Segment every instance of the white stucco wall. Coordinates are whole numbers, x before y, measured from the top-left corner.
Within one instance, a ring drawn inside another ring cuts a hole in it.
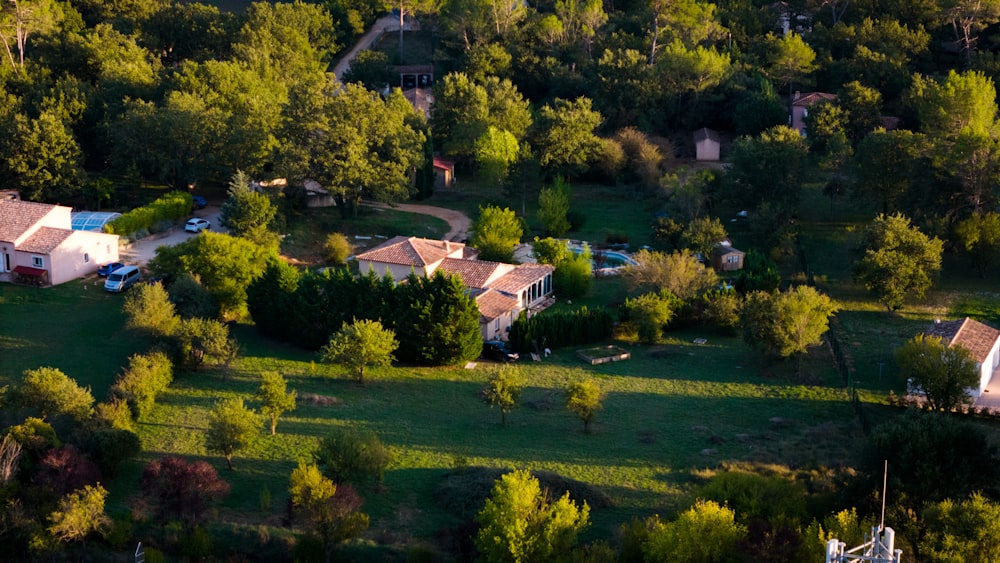
[[[54,286],[95,272],[100,265],[119,260],[118,241],[118,236],[102,233],[87,231],[75,231],[50,254],[50,264],[48,268],[50,273],[50,281]]]

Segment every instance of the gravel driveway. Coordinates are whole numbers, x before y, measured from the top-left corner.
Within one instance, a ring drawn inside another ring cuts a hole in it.
[[[184,231],[184,224],[172,228],[168,231],[145,238],[125,246],[120,247],[120,260],[125,263],[144,265],[155,256],[156,249],[161,246],[173,246],[198,235]],[[192,213],[192,217],[200,217],[208,219],[211,223],[213,232],[227,232],[219,226],[219,219],[220,211],[219,207],[210,206]]]

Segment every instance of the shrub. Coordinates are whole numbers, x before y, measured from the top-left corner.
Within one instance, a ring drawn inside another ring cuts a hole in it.
[[[314,456],[326,476],[338,483],[347,482],[358,484],[365,479],[372,479],[376,484],[380,484],[385,470],[394,457],[391,452],[373,432],[361,431],[348,428],[340,428],[335,430],[322,440]]]
[[[538,351],[545,347],[555,348],[564,346],[588,344],[605,340],[611,337],[614,326],[614,317],[608,310],[601,308],[591,310],[585,306],[576,311],[568,312],[547,312],[528,318],[524,313],[513,323],[509,337],[512,348],[520,352]]]
[[[164,195],[146,206],[133,209],[105,225],[105,232],[133,239],[144,232],[156,232],[157,227],[162,230],[162,224],[183,220],[190,214],[192,207],[192,196],[186,192],[174,191]]]
[[[345,264],[346,260],[353,252],[353,246],[343,234],[339,233],[332,233],[327,236],[324,246],[324,255],[327,261],[332,264],[338,266]]]
[[[605,242],[608,244],[627,244],[629,239],[627,235],[623,233],[609,232],[605,237]]]
[[[129,360],[129,366],[111,389],[112,396],[126,400],[136,420],[149,413],[154,405],[157,395],[165,391],[173,380],[173,366],[167,355],[161,352],[155,352],[145,355],[133,355]]]

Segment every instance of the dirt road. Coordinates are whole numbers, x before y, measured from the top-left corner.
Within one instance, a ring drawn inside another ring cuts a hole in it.
[[[352,49],[345,54],[335,66],[333,71],[336,77],[337,81],[342,83],[343,76],[349,68],[351,63],[360,51],[368,49],[372,44],[383,32],[399,31],[399,19],[397,15],[389,14],[377,20],[365,35],[361,37]]]
[[[364,201],[363,205],[380,208],[394,209],[411,213],[433,216],[446,221],[449,225],[449,230],[442,239],[453,241],[465,241],[469,236],[471,222],[470,218],[463,213],[459,211],[427,205],[417,204],[395,204],[391,205]]]

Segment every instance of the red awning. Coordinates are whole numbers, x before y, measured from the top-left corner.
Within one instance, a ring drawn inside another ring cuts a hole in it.
[[[43,269],[36,268],[24,266],[17,266],[13,269],[13,273],[25,275],[29,276],[42,277],[46,275],[47,271]]]

